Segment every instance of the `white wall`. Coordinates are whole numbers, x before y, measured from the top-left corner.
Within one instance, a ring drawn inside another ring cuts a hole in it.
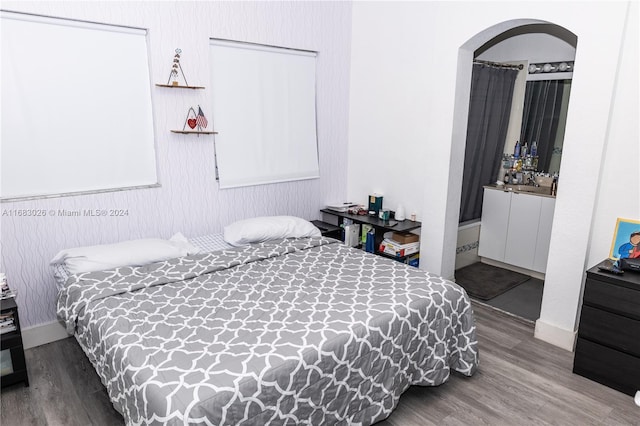
[[[639,101],[640,97],[639,60],[640,45],[639,22],[640,8],[638,2],[634,2],[629,16],[628,29],[625,36],[611,111],[610,125],[602,156],[602,168],[589,245],[587,266],[591,267],[608,257],[617,217],[640,220],[640,179],[636,176],[640,162],[640,116]]]
[[[586,258],[604,141],[611,130],[609,116],[614,88],[616,66],[604,69],[599,65],[617,63],[627,6],[625,2],[507,2],[357,3],[353,8],[349,161],[349,197],[356,197],[382,186],[389,199],[401,199],[407,205],[421,205],[422,232],[421,267],[447,277],[453,277],[457,227],[469,88],[471,52],[494,36],[518,23],[505,21],[522,20],[523,24],[541,20],[562,26],[578,36],[578,44],[561,173],[562,179],[558,194],[542,312],[540,323],[546,327],[537,336],[566,348],[572,347]],[[374,173],[357,162],[402,171],[402,177],[389,178],[387,173]],[[620,100],[622,108],[627,108],[626,101]],[[455,86],[460,76],[462,85]]]
[[[232,221],[247,217],[274,214],[290,214],[312,219],[320,217],[319,209],[329,200],[345,199],[351,23],[351,3],[336,2],[7,2],[2,3],[2,9],[145,28],[149,29],[151,74],[153,83],[166,83],[176,47],[183,49],[181,64],[190,84],[209,87],[209,38],[213,37],[318,51],[317,70],[317,109],[320,179],[225,190],[219,190],[215,178],[213,136],[173,135],[169,129],[181,128],[188,108],[200,104],[215,128],[215,118],[211,114],[210,90],[188,90],[152,88],[160,188],[1,204],[2,212],[20,209],[68,210],[87,209],[127,209],[128,217],[62,217],[56,214],[45,217],[1,216],[1,270],[7,274],[10,285],[19,292],[17,301],[23,326],[33,326],[55,321],[56,289],[48,262],[61,249],[74,246],[98,244],[145,237],[169,237],[178,230],[188,236],[219,232]],[[79,52],[66,52],[62,45],[60,54],[75,55]],[[91,103],[91,90],[87,88],[87,104]],[[127,78],[118,74],[114,63],[114,78]]]
[[[478,262],[482,259],[478,255],[478,250],[480,230],[480,222],[474,222],[476,223],[469,224],[459,227],[457,236],[455,268],[457,270]]]

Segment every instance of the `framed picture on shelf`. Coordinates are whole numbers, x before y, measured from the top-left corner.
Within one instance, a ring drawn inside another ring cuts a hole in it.
[[[612,243],[609,256],[611,259],[632,258],[640,258],[640,221],[628,219],[618,218],[616,224]]]

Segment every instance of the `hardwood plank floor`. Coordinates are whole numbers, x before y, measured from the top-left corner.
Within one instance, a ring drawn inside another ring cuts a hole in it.
[[[378,426],[480,425],[640,425],[640,408],[634,404],[633,398],[572,373],[573,354],[533,338],[533,324],[495,311],[486,306],[474,304],[480,347],[481,361],[479,371],[471,379],[454,373],[447,383],[438,387],[411,387],[402,397],[396,410]],[[122,425],[124,420],[112,407],[105,390],[85,355],[73,337],[25,351],[31,386],[27,388],[20,384],[4,389],[1,395],[0,410],[0,423],[4,426],[45,425],[55,426]]]

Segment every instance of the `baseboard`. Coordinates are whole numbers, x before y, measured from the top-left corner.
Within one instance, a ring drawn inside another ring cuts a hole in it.
[[[47,323],[21,329],[24,350],[38,346],[39,346],[69,337],[63,324],[58,321],[54,321]]]
[[[563,329],[551,324],[545,322],[538,318],[535,325],[534,337],[571,352],[574,351],[577,335],[577,331]]]

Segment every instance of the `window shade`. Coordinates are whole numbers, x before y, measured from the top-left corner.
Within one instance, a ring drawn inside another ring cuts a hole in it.
[[[0,195],[2,199],[143,186],[157,183],[151,97],[146,30],[6,12],[2,12],[2,136],[0,148],[2,172]]]
[[[213,109],[212,114],[215,130],[219,133],[216,137],[216,151],[220,188],[227,188],[315,178],[319,177],[316,128],[315,81],[315,53],[303,51],[212,39],[210,43]]]

